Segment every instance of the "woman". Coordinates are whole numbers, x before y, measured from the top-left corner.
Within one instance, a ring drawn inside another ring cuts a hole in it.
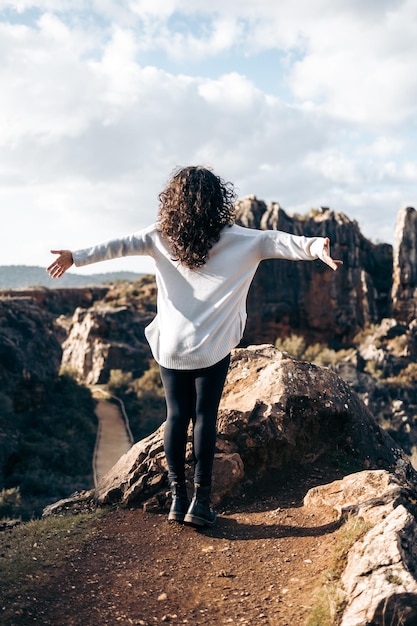
[[[330,258],[328,238],[294,236],[280,231],[247,229],[234,224],[235,214],[234,209],[235,193],[231,183],[226,183],[206,167],[191,166],[177,170],[159,198],[159,221],[144,230],[81,250],[51,250],[59,257],[46,269],[52,278],[60,278],[74,263],[77,267],[109,259],[132,255],[149,255],[155,260],[158,295],[156,316],[145,332],[155,359],[159,365],[167,403],[167,416],[164,432],[164,445],[168,469],[168,477],[173,497],[168,519],[198,526],[213,525],[217,515],[210,505],[212,470],[215,449],[217,412],[229,364],[231,350],[240,343],[246,322],[246,300],[251,281],[260,262],[268,258],[282,258],[296,260],[312,260],[319,258],[335,271],[342,262]],[[193,422],[194,492],[192,502],[188,501],[185,478],[185,456],[188,426]]]

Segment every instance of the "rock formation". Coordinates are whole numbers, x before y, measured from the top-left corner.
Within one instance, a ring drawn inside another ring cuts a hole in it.
[[[153,319],[156,309],[156,286],[153,276],[143,276],[140,280],[130,284],[122,284],[107,288],[103,297],[95,300],[87,306],[78,306],[71,316],[61,316],[57,321],[57,325],[66,329],[62,343],[63,349],[62,366],[74,372],[79,380],[91,384],[102,384],[108,382],[111,370],[120,370],[131,373],[133,378],[139,378],[148,367],[151,356],[150,348],[145,338],[144,329]]]
[[[410,455],[417,444],[417,432],[415,426],[415,417],[417,413],[417,367],[415,363],[417,358],[417,325],[415,319],[408,324],[398,322],[393,318],[385,318],[380,325],[367,329],[353,348],[345,352],[345,356],[330,366],[360,395],[380,425],[387,429],[399,445]]]
[[[335,511],[338,517],[356,516],[366,520],[370,529],[350,550],[347,564],[341,580],[345,607],[340,626],[354,626],[394,624],[417,624],[417,529],[414,490],[407,487],[407,482],[384,470],[367,470],[346,477],[342,480],[311,489],[304,498],[304,504],[310,508],[326,507]]]
[[[62,366],[76,373],[79,379],[88,384],[102,384],[108,382],[111,370],[117,369],[130,372],[134,378],[139,378],[148,367],[150,358],[150,351],[144,335],[144,328],[151,320],[150,316],[141,314],[127,307],[115,307],[103,304],[86,310],[79,308],[74,312],[68,336],[62,345],[63,349]]]
[[[100,287],[96,286],[94,287],[72,288],[59,288],[53,289],[43,288],[21,289],[12,290],[10,289],[1,291],[1,297],[14,300],[19,299],[28,299],[34,302],[41,308],[56,316],[73,313],[76,307],[80,307],[87,308],[93,305],[95,301],[104,299],[110,290],[110,286]]]
[[[254,196],[249,196],[237,202],[237,222],[247,227],[280,230],[298,235],[330,237],[333,256],[343,260],[344,264],[342,271],[334,273],[319,261],[311,263],[287,261],[264,261],[259,267],[249,294],[248,305],[248,323],[245,335],[245,343],[272,342],[294,330],[316,340],[349,338],[360,328],[379,321],[389,315],[392,278],[392,247],[387,244],[373,244],[361,234],[357,223],[348,219],[343,213],[337,213],[327,208],[312,211],[306,216],[290,216],[275,202],[268,207]]]
[[[394,316],[400,321],[409,322],[417,317],[417,213],[413,207],[405,207],[399,213],[397,217],[395,232],[395,243],[393,265],[392,307]]]

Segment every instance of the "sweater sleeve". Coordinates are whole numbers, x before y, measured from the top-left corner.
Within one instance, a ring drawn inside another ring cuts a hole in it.
[[[146,229],[136,233],[104,242],[96,244],[88,248],[72,251],[74,263],[76,267],[80,267],[102,261],[123,257],[137,255],[148,255],[152,256],[152,240],[149,234],[150,229]]]
[[[269,230],[263,231],[261,241],[261,259],[278,258],[293,260],[313,260],[318,258],[323,260],[323,250],[325,242],[325,238],[321,237],[309,237],[294,235],[285,232]]]

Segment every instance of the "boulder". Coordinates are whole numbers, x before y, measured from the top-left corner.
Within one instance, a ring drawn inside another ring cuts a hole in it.
[[[376,468],[394,471],[401,465],[409,481],[414,482],[415,473],[405,454],[377,424],[362,401],[338,375],[329,369],[296,360],[270,345],[234,349],[219,412],[217,446],[213,476],[213,502],[219,502],[224,496],[232,494],[239,485],[263,479],[270,470],[314,462],[327,452],[331,452],[349,456],[359,468]],[[96,502],[103,504],[112,502],[139,503],[155,498],[164,505],[167,487],[162,425],[156,432],[133,446],[99,482],[95,492]],[[191,436],[188,446],[189,477],[192,471]]]
[[[417,584],[416,573],[417,551],[417,525],[414,517],[404,505],[398,505],[386,517],[382,517],[364,537],[355,544],[349,553],[347,566],[342,577],[347,605],[344,611],[341,626],[363,626],[367,624],[381,625],[390,624],[417,624]]]
[[[304,499],[304,505],[308,507],[325,508],[334,512],[338,518],[346,518],[350,515],[355,515],[362,518],[370,524],[374,524],[385,518],[399,505],[412,507],[415,494],[413,485],[408,485],[407,479],[401,476],[397,466],[398,476],[386,470],[366,470],[348,475],[342,479],[328,484],[318,486],[309,490]]]
[[[333,510],[337,517],[357,516],[363,518],[370,528],[362,538],[355,542],[348,555],[347,564],[341,578],[344,607],[340,626],[356,626],[396,624],[410,625],[417,624],[417,526],[415,516],[415,490],[405,477],[396,476],[384,470],[367,470],[350,475],[341,480],[310,489],[303,501],[306,507]]]

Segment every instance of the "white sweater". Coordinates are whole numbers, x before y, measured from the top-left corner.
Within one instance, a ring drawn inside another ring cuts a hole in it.
[[[208,259],[203,267],[191,270],[173,259],[166,241],[160,236],[155,224],[136,233],[73,252],[73,259],[77,267],[105,260],[132,255],[149,255],[156,261],[157,303],[157,315],[145,331],[146,336],[156,361],[165,368],[184,370],[197,369],[212,366],[226,356],[241,341],[246,321],[246,301],[249,288],[259,263],[267,258],[283,258],[293,260],[312,260],[323,257],[324,238],[296,236],[273,230],[262,231],[234,225],[223,229],[220,239],[210,250]]]

